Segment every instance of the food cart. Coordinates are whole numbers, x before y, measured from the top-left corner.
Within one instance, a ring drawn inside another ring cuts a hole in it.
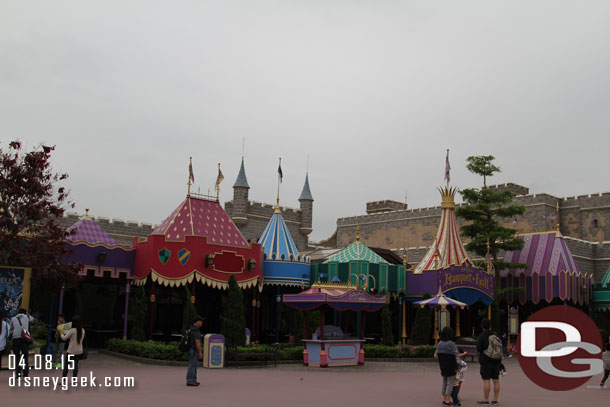
[[[297,294],[287,294],[283,296],[283,301],[286,306],[303,311],[320,309],[320,326],[314,338],[310,339],[304,339],[305,347],[303,353],[305,365],[325,367],[332,366],[342,366],[364,364],[364,312],[374,312],[380,310],[386,303],[386,295],[374,295],[353,287],[348,284],[338,284],[316,283],[309,289]],[[327,307],[339,311],[352,311],[361,312],[361,330],[359,338],[346,336],[338,327],[324,326],[324,311]]]

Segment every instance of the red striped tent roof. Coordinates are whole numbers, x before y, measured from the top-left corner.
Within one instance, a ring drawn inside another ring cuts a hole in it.
[[[457,188],[439,188],[442,198],[442,213],[440,223],[434,243],[415,269],[414,273],[420,273],[426,270],[433,270],[444,269],[454,265],[461,265],[467,261],[471,262],[468,257],[459,235],[459,230],[456,223],[454,198]]]
[[[191,236],[206,237],[209,244],[248,248],[249,245],[247,241],[222,207],[219,202],[195,197],[191,195],[186,198],[172,213],[164,222],[153,231],[150,235],[164,235],[166,241],[184,241],[186,236]]]

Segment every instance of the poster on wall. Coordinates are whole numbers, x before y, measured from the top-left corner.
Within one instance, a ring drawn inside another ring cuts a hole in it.
[[[22,268],[0,267],[0,307],[8,316],[14,316],[17,312],[21,305],[24,293],[24,283],[26,276],[26,269]]]

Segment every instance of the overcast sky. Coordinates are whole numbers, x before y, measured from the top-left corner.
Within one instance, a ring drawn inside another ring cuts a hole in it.
[[[31,148],[41,144],[56,145],[53,166],[70,174],[68,185],[78,213],[89,207],[93,215],[159,224],[185,197],[188,159],[192,155],[197,186],[204,192],[213,187],[219,161],[225,176],[220,196],[223,202],[231,199],[245,140],[245,159],[251,199],[272,203],[275,199],[278,157],[282,157],[284,180],[281,190],[281,204],[297,208],[310,154],[310,182],[314,200],[314,242],[332,235],[338,217],[364,214],[366,201],[389,199],[405,201],[413,208],[441,204],[435,188],[443,183],[445,149],[450,148],[452,184],[464,188],[482,184],[464,168],[468,155],[493,154],[502,170],[490,183],[514,182],[530,187],[531,192],[562,196],[609,191],[608,170],[610,150],[610,1],[389,1],[379,0],[225,1],[52,1],[0,0],[0,147],[5,149],[8,141],[17,138]]]

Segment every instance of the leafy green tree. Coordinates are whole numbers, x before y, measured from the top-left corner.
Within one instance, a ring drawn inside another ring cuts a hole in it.
[[[391,312],[387,303],[382,310],[381,317],[382,339],[382,344],[387,346],[391,346],[395,345],[394,338],[392,330]]]
[[[232,274],[228,282],[229,285],[227,295],[222,298],[222,312],[220,317],[221,321],[221,332],[225,337],[225,343],[229,346],[245,346],[245,330],[246,326],[244,304],[242,291],[233,275]]]
[[[191,292],[186,284],[185,286],[185,308],[184,306],[182,325],[183,330],[189,329],[192,326],[194,317],[197,315],[195,304],[192,303],[191,298]]]
[[[411,333],[410,338],[412,345],[429,345],[432,329],[433,322],[432,320],[434,311],[427,307],[417,309],[416,314]],[[424,293],[423,298],[424,300],[432,297],[429,293]]]
[[[495,287],[494,294],[495,298],[492,307],[492,326],[497,330],[500,326],[499,300],[506,290],[500,290],[500,271],[507,268],[519,268],[525,265],[518,263],[509,263],[498,259],[498,254],[502,251],[513,251],[522,249],[524,244],[523,240],[517,237],[517,230],[503,226],[499,220],[504,219],[513,219],[518,215],[525,214],[525,207],[520,205],[510,205],[515,195],[510,191],[500,191],[489,189],[486,184],[487,178],[501,171],[493,162],[495,158],[490,155],[487,156],[472,156],[467,158],[467,170],[483,177],[483,185],[482,189],[474,188],[465,189],[461,192],[464,202],[468,205],[456,208],[455,215],[469,222],[461,228],[461,234],[471,240],[465,246],[467,250],[471,251],[483,257],[490,256],[495,272],[494,281]]]

